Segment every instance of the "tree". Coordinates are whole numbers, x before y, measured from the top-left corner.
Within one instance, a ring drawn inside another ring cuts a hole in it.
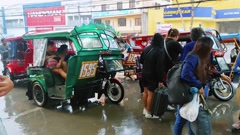
[[[183,27],[183,30],[186,31],[186,28],[185,23],[183,18],[182,11],[179,4],[178,0],[176,0],[178,6],[178,10],[180,15]]]

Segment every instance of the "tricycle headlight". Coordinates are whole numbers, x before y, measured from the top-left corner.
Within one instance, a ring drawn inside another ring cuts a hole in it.
[[[105,60],[104,63],[105,61],[105,65],[107,72],[122,71],[123,69],[123,67],[122,60]]]

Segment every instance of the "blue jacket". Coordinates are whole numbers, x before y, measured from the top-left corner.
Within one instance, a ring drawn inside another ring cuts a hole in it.
[[[193,50],[195,45],[196,41],[192,41],[192,42],[187,43],[184,47],[182,51],[180,60],[183,61],[184,61],[184,60],[190,51],[191,52]],[[211,53],[210,56],[210,61],[212,65],[213,63],[213,53]]]
[[[188,55],[184,61],[183,69],[182,70],[181,74],[181,78],[188,84],[192,87],[195,87],[199,89],[202,87],[202,83],[198,80],[195,74],[195,69],[197,68],[198,62],[198,56],[194,54],[190,54],[192,55]]]
[[[194,41],[187,43],[183,48],[181,55],[181,61],[185,61],[184,60],[188,54],[188,53],[192,51],[196,42],[197,41]]]

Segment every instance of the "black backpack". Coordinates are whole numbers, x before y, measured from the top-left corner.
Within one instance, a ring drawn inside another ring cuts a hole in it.
[[[183,66],[184,63],[182,62],[183,63],[178,63],[173,66],[168,72],[167,77],[168,97],[169,102],[172,104],[182,105],[187,103],[193,100],[193,94],[190,93],[190,90],[191,86],[185,83],[181,78],[181,73]]]

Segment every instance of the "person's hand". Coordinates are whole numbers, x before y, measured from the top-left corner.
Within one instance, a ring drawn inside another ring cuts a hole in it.
[[[160,88],[164,87],[164,84],[163,83],[159,83],[158,87]]]
[[[55,58],[57,56],[55,55],[51,55],[50,58]]]
[[[11,91],[13,89],[14,85],[12,81],[6,76],[2,76],[1,74],[0,79],[0,97],[4,96],[5,95]]]
[[[56,66],[56,68],[60,68],[61,66],[61,62],[60,60]]]
[[[221,78],[231,84],[231,78],[229,76],[222,74],[221,73]]]
[[[204,94],[204,90],[203,87],[199,90],[199,94]]]

